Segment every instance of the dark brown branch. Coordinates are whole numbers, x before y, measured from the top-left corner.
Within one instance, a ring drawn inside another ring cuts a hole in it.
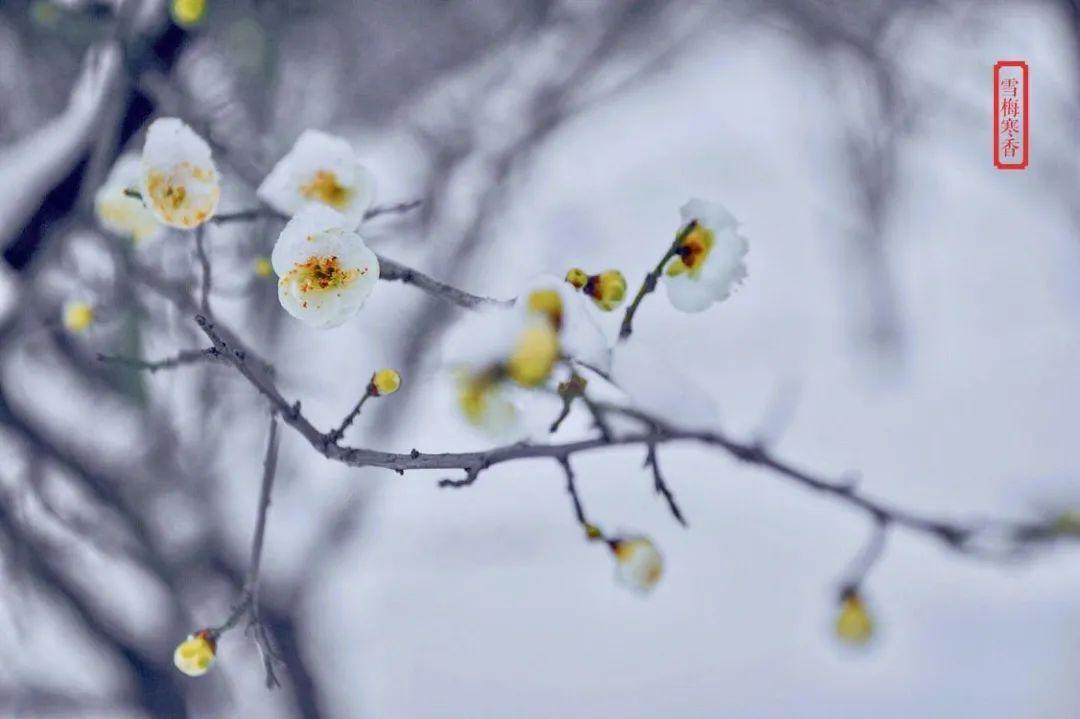
[[[653,270],[648,273],[633,300],[627,308],[620,327],[619,338],[624,341],[633,333],[632,323],[639,306],[646,295],[655,291],[657,284],[666,264],[678,254],[682,242],[686,237],[696,226],[696,222],[692,221],[678,233],[675,239]]]
[[[677,503],[673,493],[663,478],[658,462],[656,443],[647,445],[647,454],[645,462],[645,467],[651,467],[654,479],[654,488],[655,492],[663,496],[672,514],[679,523],[685,527],[688,526],[680,508]]]
[[[507,307],[513,304],[513,300],[498,300],[469,293],[437,280],[425,274],[401,264],[385,256],[378,255],[380,270],[380,279],[388,281],[400,281],[418,288],[432,295],[439,297],[465,309],[476,309],[484,307],[495,307],[502,306]]]
[[[368,389],[358,402],[338,427],[327,434],[327,441],[331,443],[335,443],[343,437],[345,432],[355,419],[361,412],[364,405],[369,398],[375,396],[372,385],[369,383]]]
[[[173,369],[181,366],[210,361],[222,361],[221,356],[214,347],[197,350],[184,350],[173,356],[157,360],[144,360],[125,356],[98,354],[96,359],[107,364],[112,364],[138,370],[143,370],[155,373],[160,370]]]
[[[613,436],[609,439],[595,438],[557,444],[516,443],[478,452],[425,453],[416,451],[406,454],[347,447],[326,443],[326,435],[317,430],[301,412],[299,403],[289,404],[270,378],[247,362],[244,350],[229,347],[208,320],[198,317],[200,326],[216,347],[281,414],[282,419],[329,459],[354,467],[381,467],[402,473],[412,470],[488,468],[495,465],[528,458],[562,458],[599,449],[621,446],[644,446],[684,442],[694,442],[721,449],[740,461],[768,470],[805,488],[829,497],[875,518],[886,517],[890,524],[938,540],[949,549],[960,553],[975,554],[968,542],[976,528],[985,528],[986,523],[961,523],[925,515],[864,495],[849,481],[825,479],[798,468],[775,456],[763,444],[738,442],[717,430],[683,428],[635,409],[597,402],[599,409],[640,419],[650,429]],[[1066,537],[1062,533],[1050,531],[1040,523],[1002,521],[994,524],[1017,545]]]
[[[556,458],[564,472],[566,479],[566,489],[571,498],[575,516],[576,519],[586,533],[587,537],[593,534],[592,525],[588,520],[585,513],[584,508],[577,490],[575,474],[569,460],[569,455],[563,455]]]
[[[262,656],[266,673],[266,685],[270,689],[281,685],[274,670],[277,656],[269,641],[268,635],[259,617],[258,600],[258,591],[266,524],[276,472],[279,440],[277,417],[271,412],[270,426],[263,466],[262,480],[255,527],[249,564],[240,598],[227,619],[221,625],[209,629],[210,635],[215,639],[225,632],[235,627],[244,616],[248,616],[249,628]]]

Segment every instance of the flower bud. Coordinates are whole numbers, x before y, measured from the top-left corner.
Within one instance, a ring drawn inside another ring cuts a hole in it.
[[[196,25],[205,17],[207,0],[172,0],[170,6],[171,16],[175,23],[182,27],[190,27]]]
[[[63,315],[63,323],[66,329],[73,333],[80,333],[86,330],[93,323],[95,316],[94,310],[92,306],[88,304],[80,302],[69,302],[64,306]]]
[[[398,390],[401,384],[401,378],[399,373],[395,370],[391,368],[386,368],[378,371],[373,375],[368,389],[376,396],[384,396],[392,394]]]
[[[589,276],[584,270],[575,267],[570,269],[565,276],[565,281],[572,285],[574,288],[579,290],[583,288],[589,280]]]
[[[179,644],[174,653],[174,665],[183,673],[188,676],[195,677],[201,676],[208,671],[215,657],[216,643],[208,630],[202,630],[188,636],[186,640]]]
[[[584,291],[595,301],[593,302],[604,311],[612,311],[620,305],[625,297],[627,285],[624,277],[619,270],[608,270],[590,277]]]
[[[261,278],[265,278],[270,277],[273,271],[272,264],[268,257],[261,255],[256,258],[254,264],[254,271],[256,275]]]
[[[612,540],[611,547],[618,562],[616,578],[625,586],[640,593],[646,593],[652,590],[659,581],[663,572],[663,562],[661,554],[651,540],[645,537],[637,537]]]
[[[873,621],[862,599],[854,589],[849,589],[844,592],[841,598],[841,607],[836,619],[835,630],[838,639],[845,643],[855,645],[864,645],[872,638],[874,627]]]

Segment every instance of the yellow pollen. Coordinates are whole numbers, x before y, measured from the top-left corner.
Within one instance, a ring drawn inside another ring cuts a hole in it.
[[[323,257],[313,256],[304,262],[296,265],[281,281],[288,283],[295,282],[299,292],[303,294],[334,291],[342,289],[353,283],[362,273],[361,269],[354,268],[346,269],[342,268],[339,258],[335,256]]]
[[[701,268],[706,260],[714,244],[714,233],[698,223],[693,229],[689,231],[680,243],[677,255],[668,266],[667,271],[668,276],[675,276],[688,272],[690,276],[695,278],[700,274]]]
[[[321,170],[316,172],[311,181],[300,187],[300,192],[306,199],[317,200],[334,208],[341,209],[349,202],[350,191],[338,183],[336,175],[330,171]]]

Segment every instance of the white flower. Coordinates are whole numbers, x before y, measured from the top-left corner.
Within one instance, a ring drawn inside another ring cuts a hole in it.
[[[209,144],[178,118],[158,118],[148,128],[142,156],[141,191],[144,201],[159,221],[169,226],[184,229],[193,228],[205,222],[214,215],[220,195],[219,177],[212,158]]]
[[[626,586],[638,592],[645,593],[653,589],[660,579],[663,571],[663,562],[661,554],[651,540],[645,537],[636,537],[613,540],[612,548],[617,561],[616,578]]]
[[[153,212],[138,198],[125,193],[129,190],[138,191],[141,183],[141,163],[139,157],[131,152],[119,157],[110,172],[105,182],[95,195],[95,212],[98,220],[104,228],[122,237],[127,237],[139,242],[157,235],[162,229]]]
[[[564,280],[550,275],[541,275],[530,280],[515,302],[515,309],[528,313],[545,313],[559,331],[560,344],[563,354],[606,373],[611,369],[611,350],[603,333],[590,314],[586,299]]]
[[[374,202],[376,188],[374,175],[358,161],[351,145],[344,139],[320,131],[308,130],[301,134],[291,151],[280,160],[258,188],[257,194],[260,199],[283,214],[292,215],[309,202],[319,202],[341,212],[348,219],[348,229],[355,229],[363,219],[365,213]]]
[[[348,221],[339,213],[325,206],[313,203],[299,211],[286,225],[279,236],[271,255],[272,266],[279,278],[279,299],[283,307],[293,316],[316,328],[329,328],[338,326],[359,310],[371,292],[379,276],[379,266],[375,254],[367,248],[362,238],[348,227]]]
[[[685,312],[699,312],[709,307],[712,303],[726,299],[735,287],[747,274],[744,259],[748,251],[748,241],[737,233],[738,222],[723,206],[698,199],[692,199],[681,208],[682,223],[680,232],[685,233],[678,255],[669,262],[663,275],[669,299],[675,308]]]

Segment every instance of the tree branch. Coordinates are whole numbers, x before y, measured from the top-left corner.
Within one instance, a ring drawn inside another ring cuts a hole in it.
[[[632,323],[639,306],[647,294],[651,293],[656,289],[657,283],[667,263],[678,254],[682,242],[696,226],[696,221],[692,221],[678,233],[675,239],[653,270],[648,273],[633,300],[627,308],[620,327],[619,338],[621,342],[628,339],[633,332]]]
[[[97,354],[97,359],[103,363],[116,365],[138,370],[143,370],[155,373],[160,370],[173,369],[184,365],[195,364],[207,361],[223,361],[220,355],[214,347],[209,347],[204,349],[194,350],[184,350],[173,356],[157,360],[150,361],[136,358],[115,355]]]
[[[408,267],[382,255],[377,255],[380,268],[380,279],[388,281],[399,281],[408,284],[465,309],[476,309],[484,307],[507,307],[513,304],[513,300],[498,300],[469,293],[437,280],[423,273]]]
[[[600,402],[595,403],[602,411],[626,415],[641,420],[649,429],[617,435],[607,439],[601,437],[556,444],[517,443],[476,452],[425,453],[415,450],[406,454],[340,446],[326,441],[327,435],[317,430],[301,412],[299,402],[290,404],[281,394],[271,379],[247,362],[244,348],[230,348],[207,318],[197,317],[198,324],[214,345],[281,414],[283,420],[329,459],[354,467],[380,467],[403,473],[410,470],[461,469],[467,472],[465,485],[474,482],[480,471],[502,463],[532,458],[560,459],[599,449],[621,446],[655,446],[679,442],[693,442],[720,449],[741,461],[770,471],[774,474],[889,524],[938,540],[948,549],[965,554],[978,554],[969,542],[978,530],[993,527],[1018,546],[1067,536],[1042,523],[1010,521],[960,523],[922,514],[861,494],[851,482],[822,478],[774,456],[764,444],[739,442],[716,430],[684,428],[638,410]]]

